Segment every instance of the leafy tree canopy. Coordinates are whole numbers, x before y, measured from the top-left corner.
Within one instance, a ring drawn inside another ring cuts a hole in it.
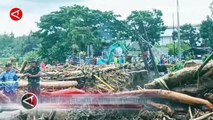
[[[59,11],[53,12],[47,15],[42,16],[40,22],[36,24],[41,29],[34,34],[34,35],[42,39],[41,43],[42,47],[39,53],[43,58],[48,57],[48,60],[52,61],[55,60],[64,61],[67,55],[74,54],[79,51],[86,51],[87,45],[94,45],[95,50],[98,50],[100,46],[102,41],[107,40],[116,39],[120,39],[125,37],[125,33],[126,27],[123,21],[117,20],[118,15],[114,15],[114,13],[110,11],[108,12],[102,12],[98,10],[92,10],[86,7],[82,6],[75,5],[70,7],[61,7]]]
[[[207,19],[202,22],[200,28],[200,34],[203,39],[203,43],[207,46],[211,46],[209,47],[213,48],[213,33],[212,35],[213,31],[213,22],[212,18],[208,16]]]
[[[139,34],[145,39],[151,43],[153,45],[154,45],[159,42],[160,38],[160,36],[166,29],[166,28],[162,19],[163,14],[162,13],[160,10],[156,10],[156,9],[152,11],[133,11],[129,17],[127,18],[127,22],[130,27],[130,31],[132,31],[131,37],[133,41],[137,40],[141,40],[140,36],[137,34]]]
[[[181,40],[185,41],[185,42],[189,43],[190,46],[193,47],[197,46],[197,42],[199,42],[199,34],[197,30],[196,31],[196,27],[195,29],[191,24],[184,24],[184,25],[180,27]]]

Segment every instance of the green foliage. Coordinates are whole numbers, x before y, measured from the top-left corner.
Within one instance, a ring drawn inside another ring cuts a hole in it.
[[[199,34],[197,30],[196,31],[196,27],[195,29],[191,24],[184,24],[184,25],[180,27],[181,39],[185,41],[186,42],[190,41],[189,42],[189,45],[192,47],[197,46],[196,43],[197,42],[199,42]]]
[[[172,33],[172,40],[177,40],[178,38],[178,33],[175,29]]]
[[[165,46],[168,48],[169,48],[169,55],[175,55],[173,54],[178,55],[178,44],[176,43],[174,47],[174,44],[169,44]],[[191,48],[190,47],[189,45],[185,43],[181,43],[181,52],[182,52]],[[173,51],[175,50],[175,52]],[[174,48],[175,46],[175,49]]]
[[[11,59],[7,58],[0,58],[0,67],[4,67],[6,63],[9,63],[7,62]]]
[[[77,52],[82,51],[86,51],[87,45],[93,45],[97,52],[101,46],[101,42],[105,40],[109,40],[121,38],[125,38],[125,33],[126,27],[123,21],[120,21],[116,18],[120,16],[114,15],[112,11],[106,12],[102,12],[98,10],[92,10],[86,7],[76,5],[69,7],[61,7],[59,11],[53,12],[47,15],[42,16],[40,21],[37,25],[41,29],[34,34],[34,35],[42,39],[41,44],[41,48],[39,54],[43,57],[41,58],[46,58],[50,61],[57,60],[64,61],[67,55],[73,54],[77,54]]]
[[[0,44],[1,42],[0,47],[1,51],[0,52],[0,57],[10,57],[15,53],[15,49],[13,48],[14,46],[14,44],[13,44],[15,40],[14,36],[11,32],[11,34],[7,35],[9,34],[4,34],[0,36]]]
[[[170,72],[174,72],[180,70],[184,68],[185,62],[183,61],[179,61],[179,62],[175,64],[175,66],[170,68],[169,70]]]
[[[213,33],[212,35],[213,31],[213,22],[212,17],[211,19],[208,15],[207,19],[202,22],[200,28],[200,32],[201,36],[203,39],[203,41],[204,45],[209,46],[212,48],[213,48]]]
[[[6,34],[0,35],[0,44],[1,42],[0,47],[1,51],[0,52],[0,57],[7,58],[12,57],[12,56],[16,58],[17,59],[21,56],[22,56],[26,53],[30,51],[34,50],[34,49],[39,47],[38,45],[40,41],[36,38],[31,35],[31,34],[27,36],[14,37],[13,33],[9,34],[8,34],[4,33]]]
[[[24,55],[24,60],[30,61],[34,59],[40,61],[41,59],[37,51],[31,51],[29,52]]]
[[[152,44],[155,45],[160,40],[160,36],[166,29],[166,28],[162,19],[162,15],[163,15],[161,11],[159,10],[154,10],[152,11],[133,11],[129,17],[127,18],[127,22],[130,28],[129,28],[132,33],[130,33],[131,39],[134,41],[141,40],[140,36],[138,34],[142,35],[141,36]]]
[[[33,34],[31,31],[30,34],[26,37],[24,38],[22,46],[23,46],[23,47],[22,51],[23,49],[22,54],[23,54],[27,53],[31,51],[38,50],[40,46],[41,41],[42,40],[37,37],[33,36]]]

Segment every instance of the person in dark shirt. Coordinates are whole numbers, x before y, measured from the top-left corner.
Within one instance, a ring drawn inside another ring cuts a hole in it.
[[[25,72],[25,76],[27,76],[28,80],[28,92],[35,93],[33,94],[39,95],[40,93],[40,79],[41,75],[39,66],[37,66],[37,61],[34,60],[30,62],[31,64],[31,65]]]

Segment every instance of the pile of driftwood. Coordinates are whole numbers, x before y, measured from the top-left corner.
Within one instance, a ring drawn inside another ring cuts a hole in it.
[[[166,113],[172,117],[175,115],[170,113],[178,113],[177,111],[181,109],[182,112],[185,112],[185,115],[189,115],[185,118],[188,119],[202,120],[205,119],[213,119],[212,115],[213,107],[213,61],[210,61],[209,63],[204,66],[202,65],[195,65],[186,67],[183,69],[176,72],[171,73],[159,78],[155,79],[153,82],[145,84],[144,86],[146,90],[140,91],[143,95],[147,95],[151,94],[164,99],[169,99],[170,101],[174,101],[182,103],[184,103],[183,105],[175,106],[175,104],[172,104],[164,101],[159,104],[158,103],[153,105],[156,108],[166,112]],[[159,91],[152,90],[155,89],[159,89],[157,90]],[[139,91],[138,91],[134,94],[139,93]],[[165,89],[163,90],[159,90],[160,89]],[[159,101],[154,101],[157,102]]]
[[[72,110],[65,112],[57,111],[54,116],[58,119],[90,119],[88,120],[99,119],[108,120],[112,119],[125,120],[132,119],[139,120],[143,119],[152,120],[163,120],[161,119],[170,120],[186,120],[190,119],[195,120],[212,120],[213,118],[213,61],[210,61],[206,66],[199,65],[187,66],[183,69],[176,72],[170,73],[162,77],[154,79],[153,81],[149,83],[146,81],[147,71],[139,68],[133,69],[136,66],[116,66],[112,65],[108,66],[83,66],[79,67],[73,66],[66,66],[55,68],[51,68],[49,67],[45,74],[41,83],[45,89],[49,84],[49,87],[57,88],[57,84],[61,88],[77,87],[87,92],[98,92],[103,93],[107,92],[116,95],[129,97],[130,96],[138,96],[146,100],[144,102],[145,107],[143,109],[119,111],[120,110],[99,110],[95,111],[91,110]],[[67,82],[71,82],[76,83],[73,85],[68,85]],[[37,116],[42,117],[44,112]],[[22,86],[24,87],[27,85],[25,80],[25,85]],[[35,112],[31,113],[31,118],[34,113]],[[51,86],[50,82],[53,82]]]
[[[46,90],[52,91],[54,90],[70,88],[75,87],[82,89],[88,92],[116,92],[126,90],[128,90],[133,86],[139,83],[140,83],[140,81],[145,83],[147,76],[147,72],[146,70],[142,70],[144,66],[138,67],[136,69],[136,67],[130,64],[128,65],[123,65],[117,66],[113,65],[93,66],[87,65],[89,66],[75,66],[71,65],[57,66],[58,67],[48,65],[47,70],[42,72],[43,76],[41,82],[41,87]],[[23,77],[21,77],[21,79],[19,83],[19,87],[22,88],[26,88],[27,84],[27,79]],[[19,74],[19,76],[24,76],[24,74]],[[145,79],[143,80],[140,79]]]

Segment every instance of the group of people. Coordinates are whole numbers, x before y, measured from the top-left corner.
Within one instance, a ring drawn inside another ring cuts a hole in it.
[[[169,56],[161,55],[159,63],[160,64],[164,65],[165,64],[174,64],[175,62],[175,60],[174,55]]]
[[[7,63],[5,66],[5,71],[0,74],[0,91],[2,91],[3,95],[4,95],[10,98],[11,101],[16,101],[17,95],[17,91],[19,84],[19,76],[16,74],[20,72],[12,66],[14,65],[10,64],[12,63]],[[28,81],[28,92],[34,93],[35,94],[39,96],[40,94],[40,77],[42,76],[40,71],[40,67],[37,65],[37,61],[33,60],[32,59],[30,66],[24,72],[24,77],[27,77]]]
[[[125,57],[123,56],[114,56],[112,61],[108,61],[108,59],[101,56],[97,57],[96,56],[93,60],[93,65],[98,65],[113,64],[124,64],[125,62]]]

